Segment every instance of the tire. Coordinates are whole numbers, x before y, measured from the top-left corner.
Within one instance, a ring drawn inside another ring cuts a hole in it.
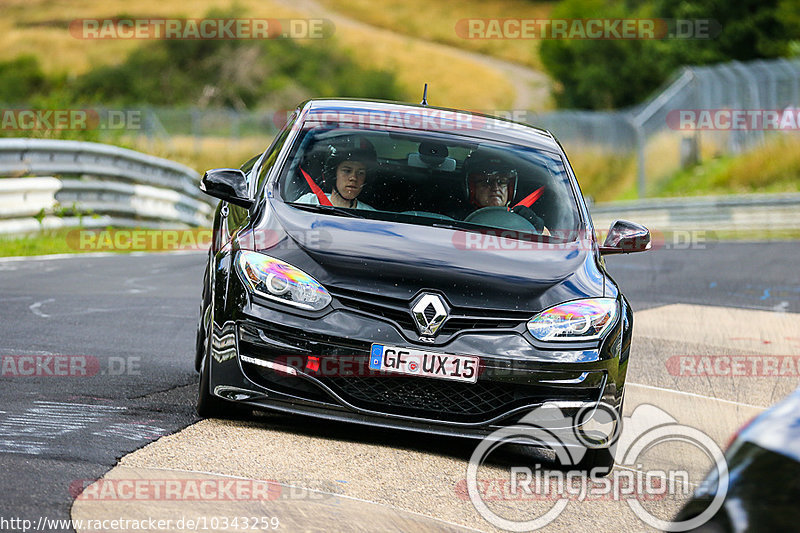
[[[611,448],[587,448],[584,455],[574,468],[575,470],[584,471],[593,477],[604,477],[608,475],[613,467],[614,463],[614,455]]]
[[[586,475],[591,475],[593,469],[597,469],[592,477],[604,477],[610,474],[614,464],[614,447],[608,448],[585,448],[585,453],[573,469],[588,473]],[[621,425],[623,416],[624,390],[623,396],[619,404],[616,408],[619,422]],[[621,427],[617,429],[621,431]]]
[[[203,278],[203,289],[200,307],[200,313],[196,333],[196,343],[195,368],[199,373],[201,370],[203,357],[205,352],[206,338],[206,329],[204,321],[206,312],[211,303],[209,284],[209,273],[210,263],[207,263]]]
[[[196,406],[196,411],[199,416],[203,418],[218,418],[223,417],[226,412],[230,413],[232,409],[228,408],[225,401],[213,395],[210,390],[210,362],[208,359],[208,340],[206,343],[206,352],[202,358],[199,385]]]
[[[195,370],[200,372],[202,368],[202,363],[204,355],[206,337],[203,328],[203,315],[205,310],[201,305],[201,313],[199,322],[197,327],[196,336]]]

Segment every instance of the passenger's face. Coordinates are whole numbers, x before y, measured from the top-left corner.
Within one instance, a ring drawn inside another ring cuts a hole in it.
[[[480,207],[502,206],[506,205],[508,198],[508,189],[509,179],[504,177],[491,177],[481,176],[472,180],[475,188],[475,199]]]
[[[349,200],[355,199],[362,190],[366,177],[366,165],[361,162],[348,160],[343,162],[338,165],[336,173],[336,181],[337,189],[343,198]]]

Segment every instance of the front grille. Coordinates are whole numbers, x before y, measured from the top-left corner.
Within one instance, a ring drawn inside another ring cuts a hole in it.
[[[282,354],[293,353],[304,353],[314,355],[357,355],[368,354],[372,343],[318,333],[273,323],[268,324],[264,323],[257,327],[245,325],[240,327],[240,341],[258,347],[267,347],[270,352]]]
[[[357,407],[399,414],[415,414],[427,417],[434,416],[438,419],[469,418],[486,415],[513,403],[515,395],[511,387],[488,383],[471,384],[439,380],[432,378],[387,376],[377,377],[349,378],[333,378],[327,380],[332,388],[345,399]]]
[[[328,290],[334,296],[346,307],[372,315],[381,317],[394,322],[407,332],[416,333],[417,329],[410,312],[411,300],[406,300],[363,293],[345,289],[337,288]],[[511,329],[530,319],[535,313],[526,311],[488,310],[477,308],[451,307],[448,317],[439,330],[439,334],[451,335],[464,330],[481,329]],[[433,309],[429,308],[432,314]]]
[[[391,373],[376,375],[363,372],[360,377],[340,376],[321,376],[317,378],[346,401],[357,408],[384,413],[418,417],[434,420],[466,422],[478,422],[488,420],[521,406],[536,404],[551,400],[596,401],[600,391],[596,386],[586,387],[544,386],[540,384],[527,382],[521,377],[520,383],[480,380],[474,384],[426,377],[401,376]]]
[[[275,324],[257,326],[240,326],[240,352],[248,356],[290,365],[312,377],[291,376],[260,366],[243,362],[242,367],[250,379],[268,389],[301,399],[332,404],[339,403],[318,385],[323,384],[343,400],[356,408],[381,413],[449,422],[478,423],[490,420],[523,406],[539,404],[549,400],[598,401],[603,382],[587,380],[585,386],[565,385],[542,385],[538,380],[543,378],[541,373],[521,371],[517,374],[503,376],[504,381],[493,381],[491,372],[480,373],[477,383],[466,383],[435,378],[406,376],[369,370],[370,343],[309,332]],[[318,356],[319,368],[313,370],[307,367],[307,357]],[[289,350],[270,347],[267,341],[293,347]]]

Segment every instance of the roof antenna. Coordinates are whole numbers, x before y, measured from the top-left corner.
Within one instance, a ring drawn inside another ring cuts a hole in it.
[[[427,91],[428,85],[426,82],[424,85],[424,90],[422,99],[421,104],[423,106],[428,106],[427,97]]]

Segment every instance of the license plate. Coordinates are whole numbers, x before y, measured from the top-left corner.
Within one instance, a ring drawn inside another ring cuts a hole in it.
[[[403,374],[475,383],[478,377],[479,357],[473,356],[447,354],[407,348],[372,344],[369,366],[370,370],[378,370]]]

